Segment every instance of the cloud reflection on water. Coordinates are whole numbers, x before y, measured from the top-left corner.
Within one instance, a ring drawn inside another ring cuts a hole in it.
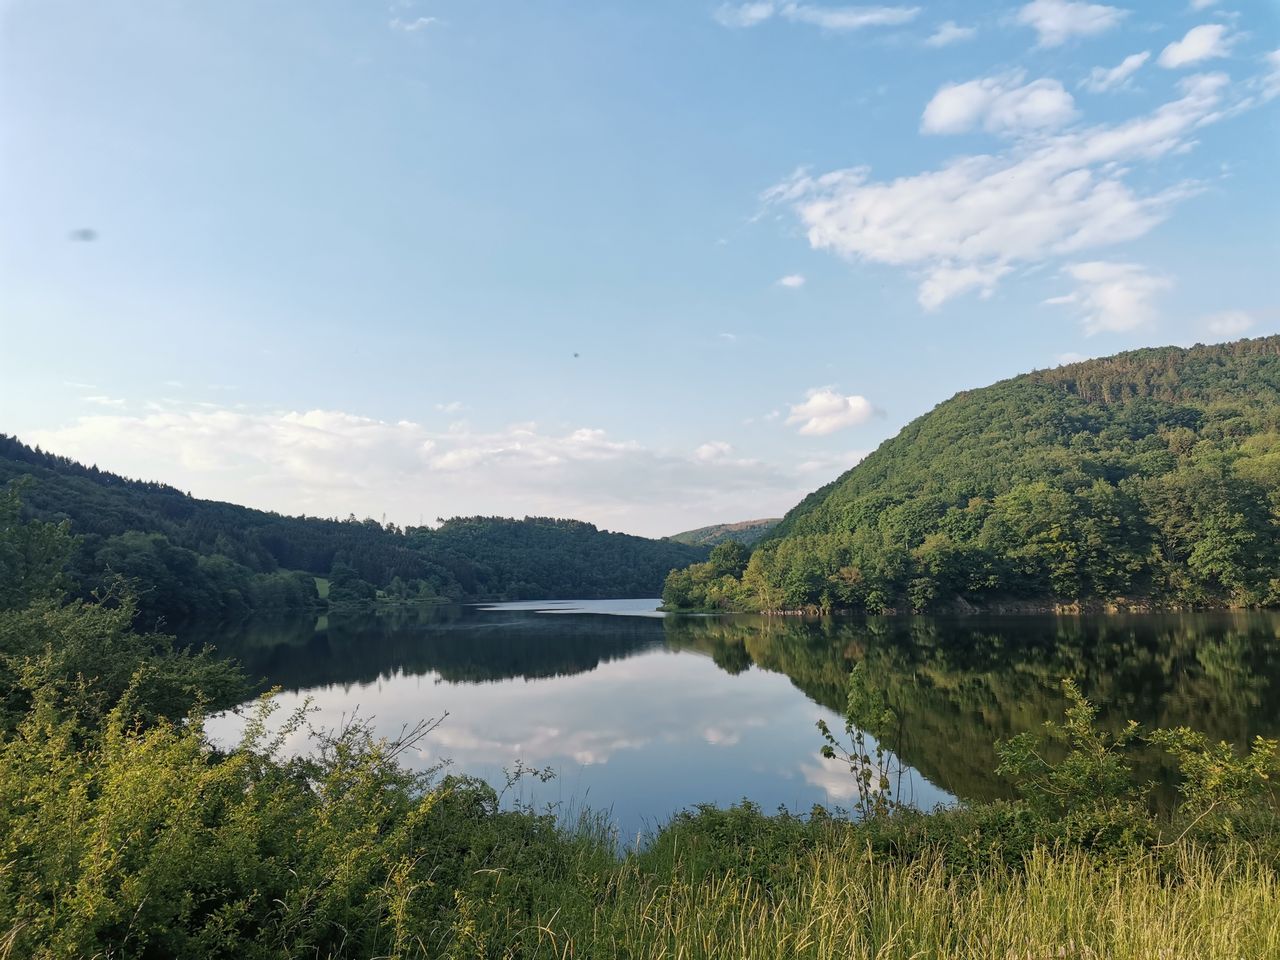
[[[589,671],[566,676],[469,684],[444,683],[435,671],[417,675],[400,672],[363,684],[336,684],[280,694],[282,713],[312,700],[314,727],[333,727],[354,713],[373,719],[376,729],[390,735],[424,717],[449,716],[412,757],[410,763],[423,770],[443,759],[451,760],[455,771],[476,774],[500,786],[504,770],[516,763],[556,769],[557,780],[525,789],[524,800],[608,808],[625,836],[696,802],[727,804],[748,797],[768,810],[781,805],[804,811],[815,803],[847,804],[857,792],[846,767],[820,758],[816,720],[822,718],[839,729],[841,718],[809,701],[784,676],[755,669],[729,675],[703,655],[650,649],[629,658],[606,662]],[[232,715],[213,719],[210,732],[224,742],[234,737],[241,721]],[[947,796],[922,780],[915,788],[936,803]],[[301,733],[290,740],[285,749],[305,749]]]

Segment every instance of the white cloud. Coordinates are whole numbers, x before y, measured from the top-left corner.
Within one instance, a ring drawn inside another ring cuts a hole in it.
[[[889,26],[902,25],[914,20],[920,11],[920,7],[886,6],[866,6],[820,7],[803,4],[789,3],[781,6],[780,15],[793,22],[809,24],[831,31],[848,31],[874,26]]]
[[[749,28],[776,17],[795,23],[807,24],[831,31],[850,31],[868,27],[901,25],[913,21],[920,12],[920,7],[888,6],[854,6],[824,7],[792,2],[749,2],[737,4],[726,3],[717,8],[713,16],[722,25],[733,28]]]
[[[752,2],[734,5],[729,3],[722,4],[715,12],[714,16],[717,21],[727,27],[742,28],[754,26],[771,18],[775,12],[775,4],[771,2]]]
[[[989,267],[971,266],[956,267],[941,266],[932,271],[921,284],[918,299],[924,308],[930,310],[935,309],[951,298],[977,289],[983,299],[989,298],[993,293],[1000,279],[1013,268],[1003,264],[998,264]]]
[[[1256,321],[1252,315],[1244,311],[1235,310],[1222,312],[1205,318],[1204,324],[1209,333],[1226,338],[1233,338],[1241,336],[1255,325]]]
[[[391,28],[406,32],[416,32],[424,29],[439,21],[438,18],[425,16],[409,20],[405,20],[398,18],[391,20],[389,25]]]
[[[124,399],[111,397],[104,395],[90,395],[82,398],[87,402],[99,406],[121,408],[125,406],[126,402]]]
[[[1194,11],[1202,11],[1211,7],[1217,4],[1220,0],[1191,0],[1190,9]]]
[[[436,410],[448,413],[458,413],[465,409],[464,404],[460,401],[455,400],[447,402],[439,403],[435,405]]]
[[[933,134],[951,134],[967,132],[980,125],[990,133],[1016,135],[1059,128],[1076,117],[1073,99],[1058,80],[1040,79],[1024,84],[1025,75],[1018,72],[1001,76],[989,77],[941,87],[926,106],[921,119],[921,132]]]
[[[937,27],[934,33],[929,36],[924,42],[926,46],[938,48],[971,39],[977,35],[977,28],[970,26],[963,26],[951,21],[946,21]]]
[[[742,734],[734,730],[727,730],[718,725],[706,727],[702,735],[704,741],[711,745],[728,747],[735,746],[741,741]]]
[[[1115,27],[1128,12],[1113,6],[1065,0],[1034,0],[1021,8],[1016,16],[1018,22],[1037,31],[1039,45],[1043,47],[1059,46],[1072,38],[1098,35]]]
[[[1074,293],[1049,299],[1047,303],[1064,305],[1075,304],[1081,312],[1085,333],[1091,335],[1101,332],[1123,332],[1149,325],[1155,320],[1156,310],[1152,301],[1156,295],[1170,287],[1170,281],[1150,273],[1140,265],[1129,263],[1090,261],[1070,265],[1065,272],[1078,284]]]
[[[832,454],[815,456],[796,465],[798,474],[815,476],[815,485],[827,482],[831,478],[841,475],[865,458],[872,451],[866,450],[850,450]]]
[[[732,446],[724,441],[710,441],[699,446],[694,452],[694,459],[703,462],[722,460],[729,457],[732,452]]]
[[[801,763],[800,774],[807,783],[823,791],[829,803],[849,803],[856,799],[861,792],[861,785],[851,772],[847,764],[842,764],[839,760],[820,759]],[[879,791],[878,779],[868,792],[873,794]]]
[[[806,278],[802,275],[798,274],[790,274],[778,279],[777,284],[783,287],[795,289],[804,286],[806,282]]]
[[[1163,220],[1175,203],[1197,191],[1195,184],[1179,183],[1153,193],[1139,194],[1126,182],[1135,161],[1153,161],[1185,148],[1198,128],[1221,117],[1228,79],[1220,73],[1187,77],[1181,83],[1182,96],[1134,119],[1017,143],[1005,153],[959,157],[937,170],[875,182],[865,166],[816,175],[801,171],[764,193],[764,202],[789,205],[804,226],[811,246],[851,260],[912,269],[921,272],[920,301],[933,308],[960,292],[977,289],[987,292],[1016,264],[1032,264],[1136,239]]]
[[[1132,77],[1150,58],[1150,51],[1144,51],[1127,57],[1114,68],[1094,67],[1081,85],[1091,92],[1104,92],[1126,87]]]
[[[111,410],[83,417],[63,427],[33,432],[26,439],[45,448],[131,476],[157,479],[197,494],[291,514],[382,516],[403,524],[447,515],[553,515],[585,519],[609,528],[658,535],[705,524],[707,516],[781,515],[814,487],[814,480],[791,463],[781,467],[735,454],[728,445],[716,441],[693,450],[667,449],[615,438],[598,429],[545,430],[534,424],[513,424],[497,430],[479,430],[462,423],[442,431],[408,420],[392,422],[325,410],[258,412],[168,403],[149,413],[133,415]]]
[[[804,435],[823,436],[848,427],[864,423],[874,415],[874,408],[866,398],[858,395],[842,395],[829,386],[808,390],[805,401],[791,406],[786,422],[789,426],[799,424],[799,432]]]
[[[1266,54],[1264,59],[1267,65],[1267,72],[1254,82],[1260,89],[1263,102],[1280,97],[1280,48]]]
[[[1227,57],[1234,42],[1234,38],[1227,35],[1227,27],[1222,24],[1206,24],[1190,29],[1181,40],[1170,43],[1161,53],[1158,59],[1160,66],[1170,69],[1177,69],[1211,59]]]

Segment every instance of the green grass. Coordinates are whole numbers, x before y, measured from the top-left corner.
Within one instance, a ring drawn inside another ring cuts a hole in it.
[[[700,960],[869,958],[909,960],[975,958],[1099,958],[1164,960],[1280,957],[1280,889],[1274,868],[1243,849],[1223,855],[1184,846],[1166,858],[1148,854],[1118,861],[1100,861],[1085,852],[1037,848],[1016,868],[995,868],[976,873],[953,869],[940,856],[927,854],[903,861],[871,856],[855,832],[832,833],[822,844],[788,864],[785,882],[773,888],[749,876],[715,872],[691,882],[680,868],[660,874],[646,869],[643,858],[631,859],[531,912],[518,908],[502,888],[520,882],[496,873],[490,891],[463,898],[451,945],[455,956],[638,958]]]

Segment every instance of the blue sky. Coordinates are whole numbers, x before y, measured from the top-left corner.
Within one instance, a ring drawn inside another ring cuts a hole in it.
[[[466,513],[570,515],[645,535],[781,512],[952,393],[1031,369],[1145,345],[1217,341],[1279,332],[1280,7],[1271,1],[852,5],[783,2],[355,0],[0,0],[0,430],[115,471],[169,481],[196,494],[294,513],[376,516],[407,523]]]

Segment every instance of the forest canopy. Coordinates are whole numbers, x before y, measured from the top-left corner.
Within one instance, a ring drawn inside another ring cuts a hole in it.
[[[360,603],[376,598],[452,601],[631,597],[656,596],[669,569],[706,558],[708,548],[602,531],[590,523],[550,518],[459,517],[443,521],[438,527],[400,527],[370,519],[293,517],[222,502],[200,500],[166,484],[129,479],[27,446],[11,436],[0,435],[0,483],[21,482],[25,516],[47,522],[71,521],[79,539],[67,573],[79,595],[88,596],[123,578],[133,586],[143,621],[179,622],[192,617],[233,617],[251,610],[304,608],[322,603]],[[328,595],[320,597],[316,578],[320,578]]]
[[[714,559],[670,574],[663,600],[672,609],[930,611],[1034,604],[1047,608],[1086,606],[1153,607],[1242,607],[1280,604],[1280,336],[1213,346],[1147,349],[1026,374],[985,388],[960,393],[913,422],[852,469],[793,508],[736,575]]]

